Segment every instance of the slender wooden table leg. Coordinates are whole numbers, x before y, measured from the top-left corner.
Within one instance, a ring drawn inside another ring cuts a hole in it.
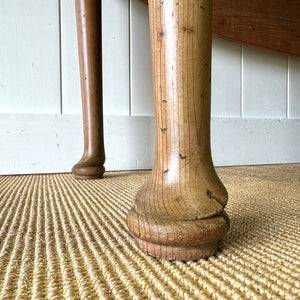
[[[84,139],[84,152],[80,161],[73,167],[72,172],[75,178],[80,179],[91,179],[102,178],[105,171],[104,164],[105,158],[103,136],[102,81],[102,62],[101,17],[101,0],[75,0],[76,8],[77,32],[78,37],[79,53],[80,71],[83,115]]]
[[[223,209],[227,203],[228,197],[226,190],[217,175],[212,162],[210,144],[210,108],[211,68],[211,34],[212,0],[151,0],[149,4],[152,51],[155,105],[156,139],[156,154],[154,166],[150,178],[138,193],[127,217],[127,224],[134,236],[137,244],[141,249],[152,256],[169,259],[193,260],[212,255],[217,252],[219,242],[225,235],[229,227],[229,220]]]

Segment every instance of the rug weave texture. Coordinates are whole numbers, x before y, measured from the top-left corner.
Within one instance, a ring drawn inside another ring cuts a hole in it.
[[[149,175],[149,171],[120,172],[106,173],[104,180],[75,181],[70,174],[7,176],[0,177],[0,299],[179,299],[300,299],[300,165],[280,165],[274,166],[239,167],[217,168],[218,173],[229,193],[230,199],[226,209],[231,221],[231,227],[223,243],[222,250],[214,257],[191,262],[172,262],[154,259],[142,253],[135,245],[133,239],[126,226],[125,219],[135,195]]]

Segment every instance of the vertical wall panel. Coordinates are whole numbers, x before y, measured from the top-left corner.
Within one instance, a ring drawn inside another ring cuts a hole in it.
[[[76,114],[82,112],[81,105],[80,77],[79,74],[78,47],[76,29],[75,2],[75,0],[61,0],[61,44],[62,66],[61,73],[62,71],[62,110],[64,114]]]
[[[130,91],[129,84],[129,16],[129,0],[102,0],[103,9],[102,14],[103,18],[102,22],[103,42],[103,63],[104,105],[104,114],[109,115],[129,115],[129,109],[130,105],[129,100],[129,95]]]
[[[0,0],[0,35],[1,39],[0,46],[0,111],[8,113],[10,112],[19,113],[60,113],[60,73],[59,50],[59,17],[58,0],[45,1],[27,0]]]
[[[212,57],[212,117],[240,117],[241,89],[241,46],[218,38],[213,38]]]
[[[103,86],[104,108],[104,114],[109,115],[129,115],[129,5],[127,0],[102,0],[102,7],[103,59]],[[63,102],[63,113],[81,113],[80,94],[80,87],[78,63],[78,57],[74,0],[62,0],[62,7],[61,12],[62,22],[62,80]]]
[[[154,114],[153,101],[152,74],[151,57],[150,31],[149,26],[148,7],[139,1],[137,0],[132,0],[131,3],[131,111],[132,115],[140,115],[151,116]]]
[[[300,118],[300,58],[298,57],[289,57],[289,117],[292,118]]]
[[[244,48],[243,75],[243,117],[250,117],[275,118],[286,118],[287,102],[287,56],[279,54],[275,54],[268,51],[264,51],[248,48]]]

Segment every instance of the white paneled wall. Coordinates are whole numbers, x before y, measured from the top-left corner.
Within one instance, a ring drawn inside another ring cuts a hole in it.
[[[131,1],[131,78],[131,111],[132,115],[140,115],[153,116],[154,114],[153,98],[152,79],[151,53],[150,34],[148,12],[147,8],[141,1]]]
[[[60,113],[60,57],[59,45],[60,41],[59,36],[59,13],[58,1],[14,0],[0,0],[0,112],[9,113]]]
[[[242,73],[243,83],[243,93],[242,97],[243,109],[243,117],[274,118],[285,118],[287,114],[287,75],[288,71],[287,64],[288,60],[287,56],[270,53],[266,51],[260,51],[249,48],[243,48],[243,69]]]
[[[130,110],[129,97],[130,92],[129,77],[130,71],[129,32],[129,2],[126,0],[102,0],[103,6],[103,71],[104,75],[103,80],[104,91],[103,89],[104,103],[104,114],[111,115],[129,115]]]
[[[241,117],[241,93],[242,87],[241,74],[242,58],[241,54],[242,50],[242,46],[217,38],[213,38],[212,57],[212,87],[211,96],[213,100],[212,103],[212,115],[216,117]]]
[[[62,95],[61,101],[62,103],[62,114],[76,114],[81,113],[81,103],[80,80],[79,73],[78,48],[76,31],[75,0],[62,0],[60,5],[61,35],[61,73]]]
[[[74,0],[0,0],[0,139],[0,174],[40,173],[69,171],[82,154],[82,133],[79,71]],[[218,165],[278,163],[300,162],[300,58],[287,56],[248,48],[213,37],[212,62],[212,146],[214,162]],[[147,6],[136,0],[103,0],[103,42],[104,108],[105,122],[106,170],[151,168],[154,156],[154,131],[150,39]]]

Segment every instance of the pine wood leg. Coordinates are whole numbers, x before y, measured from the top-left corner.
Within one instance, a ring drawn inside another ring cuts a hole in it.
[[[104,165],[105,157],[103,135],[102,82],[102,55],[101,22],[101,1],[97,0],[75,0],[76,8],[77,33],[78,37],[79,52],[80,72],[82,100],[84,137],[84,152],[80,161],[72,168],[72,173],[76,179],[91,179],[102,178],[105,171]]]
[[[219,242],[225,235],[229,227],[229,220],[223,209],[227,203],[228,197],[227,192],[217,175],[212,162],[210,144],[211,34],[212,0],[187,0],[183,1],[173,0],[151,0],[149,4],[152,52],[155,105],[156,139],[156,153],[154,166],[150,178],[136,196],[132,207],[127,216],[127,224],[134,236],[137,244],[143,251],[155,257],[184,260],[193,260],[213,255],[217,252]]]

